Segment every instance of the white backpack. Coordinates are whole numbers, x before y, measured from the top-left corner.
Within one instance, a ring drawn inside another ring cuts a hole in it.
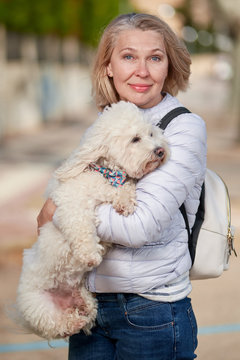
[[[231,224],[231,210],[229,194],[227,187],[223,180],[214,171],[207,169],[203,186],[200,198],[200,202],[193,228],[190,230],[186,210],[184,204],[179,208],[184,218],[189,238],[189,249],[193,265],[190,271],[190,279],[195,280],[219,277],[223,272],[229,268],[229,258],[232,252],[237,256],[233,243],[234,238],[233,231]],[[183,107],[179,107],[167,113],[157,126],[164,130],[173,118],[184,113],[190,113],[189,110]]]

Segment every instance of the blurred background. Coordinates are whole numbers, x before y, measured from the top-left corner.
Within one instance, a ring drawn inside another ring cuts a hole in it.
[[[236,227],[235,244],[238,253],[240,249],[240,76],[240,0],[103,0],[43,0],[39,1],[23,0],[0,0],[0,230],[0,359],[7,360],[50,359],[67,359],[67,344],[62,341],[52,342],[52,348],[38,337],[20,333],[6,315],[5,307],[14,300],[21,267],[22,249],[31,246],[36,239],[36,217],[44,202],[44,190],[51,173],[59,164],[76,147],[83,132],[96,119],[97,111],[91,97],[91,66],[101,32],[111,19],[119,14],[134,11],[151,13],[164,19],[185,42],[192,56],[192,71],[190,87],[186,93],[180,93],[178,97],[183,104],[203,117],[206,122],[208,131],[208,166],[220,174],[228,184],[232,206],[232,222]],[[197,353],[200,360],[236,360],[240,358],[240,291],[238,277],[240,273],[239,258],[231,257],[230,269],[218,279],[193,282],[192,299],[199,325],[199,345]]]

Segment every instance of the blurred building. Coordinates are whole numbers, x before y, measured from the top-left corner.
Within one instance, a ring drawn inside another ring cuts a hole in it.
[[[62,40],[56,37],[50,36],[40,37],[32,36],[6,31],[4,27],[0,27],[0,74],[1,78],[0,87],[0,139],[9,135],[34,130],[44,122],[50,121],[73,120],[79,118],[85,114],[91,104],[91,88],[88,68],[92,53],[74,37],[65,38]]]

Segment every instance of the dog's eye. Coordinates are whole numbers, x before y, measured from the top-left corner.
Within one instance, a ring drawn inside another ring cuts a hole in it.
[[[131,142],[134,143],[138,142],[142,139],[138,136],[135,136],[132,140]]]
[[[153,137],[153,133],[150,133],[150,137]]]

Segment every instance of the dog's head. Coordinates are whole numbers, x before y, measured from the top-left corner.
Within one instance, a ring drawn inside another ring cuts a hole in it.
[[[93,125],[83,140],[81,145],[72,155],[55,173],[58,179],[63,181],[76,176],[89,167],[89,163],[98,163],[113,169],[124,169],[130,177],[138,179],[145,175],[164,163],[167,159],[169,155],[169,151],[167,143],[163,135],[162,130],[152,125],[145,119],[142,111],[132,103],[121,101],[105,109],[99,118]]]

